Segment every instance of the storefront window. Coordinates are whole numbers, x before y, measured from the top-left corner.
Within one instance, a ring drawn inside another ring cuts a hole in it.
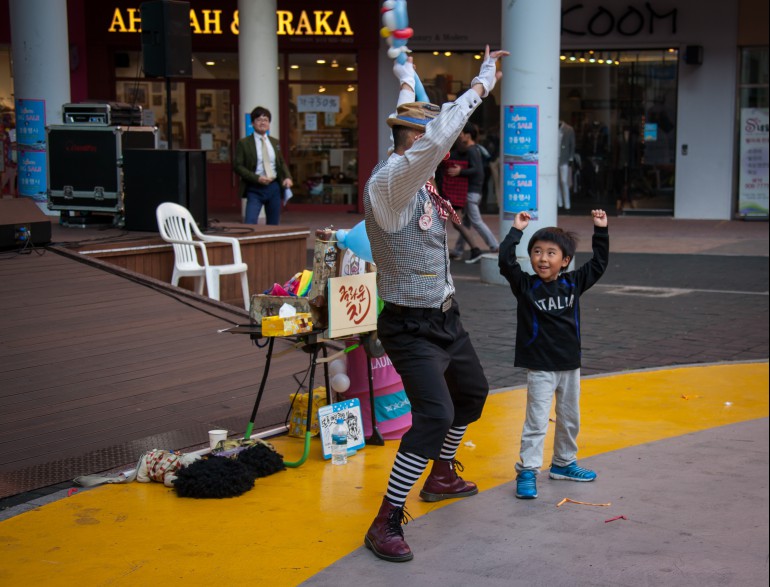
[[[0,155],[0,197],[7,193],[16,196],[16,172],[17,162],[15,128],[15,110],[13,96],[13,80],[11,76],[10,49],[6,46],[0,46],[0,147],[3,151]]]
[[[143,124],[150,126],[158,126],[160,148],[168,148],[167,95],[165,80],[144,78],[141,65],[141,54],[137,52],[118,53],[116,72],[116,101],[141,106],[143,110]],[[185,98],[185,86],[183,81],[172,81],[170,85],[172,148],[182,148],[186,147]]]
[[[284,58],[289,102],[289,160],[294,182],[294,203],[356,205],[358,196],[358,90],[355,54],[295,54]]]
[[[13,79],[11,75],[11,60],[10,47],[6,46],[0,45],[0,111],[4,112],[14,110],[13,89]]]
[[[770,127],[768,90],[769,64],[769,54],[768,47],[750,47],[741,49],[741,69],[738,93],[739,111],[738,115],[739,127],[739,145],[737,150],[739,154],[738,187],[738,215],[743,218],[768,219],[770,205],[768,191],[770,184],[769,159],[770,148],[768,136],[768,127]]]
[[[571,169],[573,211],[581,212],[596,206],[616,208],[618,212],[673,215],[676,143],[678,51],[671,49],[637,51],[564,51],[561,56],[560,119],[574,128],[576,137],[576,157]]]
[[[471,80],[478,74],[483,52],[432,51],[415,53],[415,62],[420,64],[418,73],[430,102],[440,105],[455,98],[469,89]],[[493,91],[474,112],[470,120],[478,129],[477,142],[485,148],[490,157],[484,157],[485,169],[485,177],[482,189],[481,211],[485,213],[498,213],[500,204],[498,186],[500,139],[500,100],[501,84],[497,84]],[[394,108],[396,95],[392,96]]]

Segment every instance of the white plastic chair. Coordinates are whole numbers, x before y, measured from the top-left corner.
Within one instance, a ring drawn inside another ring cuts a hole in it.
[[[195,278],[196,293],[203,295],[204,278],[209,298],[220,300],[220,275],[241,274],[241,282],[245,310],[249,310],[250,299],[247,273],[248,265],[242,261],[241,251],[239,242],[236,238],[206,235],[201,233],[190,212],[183,206],[170,202],[160,203],[156,210],[156,216],[160,234],[164,241],[172,243],[175,259],[171,283],[177,287],[180,277],[191,276]],[[221,265],[210,265],[206,248],[206,242],[230,243],[233,250],[233,263]],[[199,262],[196,248],[200,249],[203,266]]]

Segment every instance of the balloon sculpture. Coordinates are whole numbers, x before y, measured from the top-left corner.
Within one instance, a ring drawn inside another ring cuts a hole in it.
[[[383,26],[381,33],[389,45],[388,56],[402,64],[406,62],[407,55],[411,51],[406,47],[407,40],[413,36],[413,30],[408,25],[408,18],[406,0],[385,0],[381,9]],[[415,97],[417,101],[429,102],[427,94],[417,74],[415,74]]]
[[[337,230],[336,235],[338,248],[343,250],[349,249],[360,258],[368,262],[373,263],[373,258],[370,244],[366,230],[364,221],[361,221],[350,230]]]

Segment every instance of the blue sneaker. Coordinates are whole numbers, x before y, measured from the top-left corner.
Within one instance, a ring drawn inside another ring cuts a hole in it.
[[[576,481],[581,482],[590,482],[595,480],[597,476],[595,472],[578,466],[576,462],[573,462],[568,465],[563,467],[561,466],[552,465],[550,469],[549,476],[551,479]]]
[[[533,499],[537,497],[536,474],[533,470],[523,470],[517,475],[516,482],[516,492],[515,496],[520,499]]]

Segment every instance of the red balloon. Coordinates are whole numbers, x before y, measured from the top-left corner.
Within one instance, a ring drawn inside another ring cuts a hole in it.
[[[405,27],[407,28],[395,30],[392,32],[393,36],[397,39],[410,39],[413,35],[413,29],[410,27]]]

